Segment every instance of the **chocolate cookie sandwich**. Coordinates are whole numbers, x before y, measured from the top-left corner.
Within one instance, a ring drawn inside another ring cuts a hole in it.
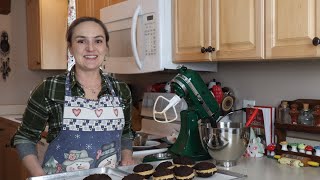
[[[161,162],[155,169],[155,171],[158,171],[160,169],[173,169],[174,167],[173,163],[170,161],[163,161],[165,162]]]
[[[193,168],[186,166],[179,166],[181,167],[176,167],[173,169],[174,171],[175,178],[178,180],[189,180],[193,179],[195,175],[194,170]]]
[[[193,168],[195,171],[197,176],[200,177],[210,177],[217,172],[217,168],[216,167],[213,163],[209,162],[200,162],[196,164],[195,165]]]
[[[111,177],[110,177],[106,174],[92,174],[88,176],[83,179],[84,180],[112,180]]]
[[[141,175],[145,177],[145,179],[148,179],[154,172],[153,166],[150,164],[140,164],[136,165],[133,169],[133,172],[137,174]]]
[[[166,169],[162,168],[163,169],[160,169],[154,172],[152,176],[152,179],[155,180],[172,180],[174,179],[174,175],[173,170],[169,169]]]
[[[184,166],[193,167],[195,163],[195,161],[187,157],[183,156],[178,156],[180,157],[175,157],[173,160],[174,165],[177,167]]]
[[[130,174],[126,176],[121,180],[146,180],[144,177],[144,176],[137,174]]]

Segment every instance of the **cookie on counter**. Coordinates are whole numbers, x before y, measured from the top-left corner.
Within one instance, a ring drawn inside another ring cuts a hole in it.
[[[165,162],[161,162],[155,169],[155,171],[157,171],[161,169],[173,169],[174,167],[173,163],[170,161],[163,161]]]
[[[130,174],[126,176],[121,180],[146,180],[144,176],[137,174]]]
[[[195,175],[194,170],[193,168],[186,166],[179,166],[181,167],[176,167],[173,169],[175,178],[178,180],[189,180],[193,179]]]
[[[154,180],[172,180],[174,179],[174,175],[173,170],[169,169],[161,168],[163,169],[159,169],[153,173],[152,178]]]
[[[199,177],[210,177],[217,172],[217,170],[216,165],[210,162],[200,162],[196,164],[194,164],[196,165],[192,168],[195,169],[196,175]]]
[[[106,174],[92,174],[88,176],[83,179],[84,180],[112,180],[111,177]]]
[[[144,164],[139,164],[134,167],[133,170],[134,173],[141,175],[145,177],[145,179],[147,179],[152,176],[152,175],[154,172],[153,166],[150,164],[142,163]]]
[[[179,156],[174,158],[173,157],[173,162],[176,167],[184,166],[193,167],[195,163],[195,161],[190,158],[189,158],[185,156]]]

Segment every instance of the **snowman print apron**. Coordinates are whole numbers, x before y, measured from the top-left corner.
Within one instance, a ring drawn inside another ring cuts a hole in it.
[[[111,83],[107,77],[104,77],[111,91],[111,95],[105,95],[96,100],[92,100],[80,97],[71,96],[70,81],[70,73],[68,73],[66,80],[65,99],[64,106],[63,123],[61,131],[58,135],[49,145],[44,159],[43,168],[46,174],[51,174],[81,170],[102,167],[108,167],[115,168],[120,159],[121,155],[121,140],[122,130],[125,123],[123,111],[119,97],[117,97]]]

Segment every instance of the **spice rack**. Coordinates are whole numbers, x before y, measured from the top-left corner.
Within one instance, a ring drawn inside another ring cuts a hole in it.
[[[313,161],[315,161],[320,163],[320,156],[310,155],[303,153],[288,151],[283,151],[281,150],[281,146],[279,143],[286,140],[287,135],[287,131],[302,132],[308,133],[311,134],[320,134],[320,126],[310,126],[298,124],[282,124],[279,116],[279,112],[277,109],[276,115],[275,130],[275,134],[277,137],[277,144],[276,148],[275,153],[280,155],[283,154],[291,154],[310,158]],[[291,101],[283,100],[288,102],[290,108],[292,104],[297,104],[298,106],[298,110],[300,111],[303,107],[303,103],[308,103],[311,110],[312,109],[317,105],[320,105],[320,100],[308,99],[296,99],[298,100]],[[279,109],[281,104],[280,104],[278,108]]]

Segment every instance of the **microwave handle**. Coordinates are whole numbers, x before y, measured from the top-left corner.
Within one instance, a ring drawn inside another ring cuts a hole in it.
[[[132,18],[131,39],[131,43],[133,54],[136,64],[139,68],[140,70],[142,69],[142,65],[138,54],[136,42],[136,36],[137,22],[139,14],[141,9],[140,5],[138,5],[136,9]]]

